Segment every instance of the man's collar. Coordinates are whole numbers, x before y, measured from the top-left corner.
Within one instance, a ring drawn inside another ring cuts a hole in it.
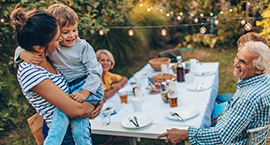
[[[267,75],[268,74],[265,73],[258,75],[244,80],[242,81],[237,82],[236,85],[241,88],[247,86],[248,86],[259,81],[264,80],[266,79]]]

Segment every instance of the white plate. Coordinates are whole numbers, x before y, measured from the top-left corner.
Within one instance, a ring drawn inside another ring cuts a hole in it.
[[[165,117],[173,120],[180,120],[177,116],[173,116],[172,117],[171,112],[175,112],[179,114],[184,120],[189,119],[195,116],[199,113],[197,108],[196,107],[186,106],[181,106],[183,107],[171,108],[165,112]]]
[[[126,128],[141,128],[147,126],[151,124],[153,119],[152,120],[151,116],[145,113],[140,112],[136,112],[132,114],[130,114],[124,118],[121,122],[121,125]],[[133,116],[136,116],[137,118],[137,122],[138,120],[139,127],[136,127],[133,123],[129,121],[129,118],[133,118]]]
[[[193,73],[196,75],[202,76],[211,75],[215,73],[215,71],[213,70],[195,70]]]
[[[119,92],[127,92],[128,95],[133,95],[133,90],[132,86],[125,86],[125,87],[120,89]]]
[[[189,90],[195,91],[199,91],[208,89],[213,85],[211,83],[207,82],[199,82],[191,84],[190,84],[185,87]]]
[[[143,77],[147,77],[151,75],[153,73],[150,71],[145,71],[141,72],[138,72],[133,75],[137,75]]]

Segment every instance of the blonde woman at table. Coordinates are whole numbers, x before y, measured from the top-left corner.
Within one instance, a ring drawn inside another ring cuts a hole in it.
[[[113,69],[114,65],[115,65],[115,61],[113,56],[112,53],[107,50],[103,49],[96,51],[96,56],[98,61],[102,66],[103,71],[101,79],[102,84],[104,92],[103,102],[104,100],[104,102],[108,99],[110,98],[128,82],[128,80],[126,77],[113,73],[109,72],[109,70]]]

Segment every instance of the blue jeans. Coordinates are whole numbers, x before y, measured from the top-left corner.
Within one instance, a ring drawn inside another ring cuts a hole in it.
[[[67,133],[68,126],[70,123],[71,129],[75,143],[79,145],[92,145],[91,130],[90,121],[89,123],[89,118],[81,118],[83,119],[76,118],[72,118],[68,116],[63,112],[57,108],[56,108],[54,112],[52,121],[51,126],[46,139],[45,140],[44,145],[59,144],[61,144],[65,136],[66,131]],[[103,89],[101,83],[100,85],[96,93],[97,94],[90,94],[88,98],[85,101],[95,105],[101,100],[102,100],[103,94]],[[84,80],[78,83],[71,86],[71,91],[74,92],[80,92],[81,88],[85,81],[85,78]],[[92,100],[98,98],[100,100]]]

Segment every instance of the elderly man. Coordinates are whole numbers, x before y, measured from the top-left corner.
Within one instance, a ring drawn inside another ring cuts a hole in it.
[[[239,78],[239,82],[236,83],[237,89],[234,96],[228,103],[222,116],[220,116],[217,123],[215,127],[211,127],[203,129],[199,129],[190,127],[188,130],[170,129],[165,133],[158,136],[157,138],[166,137],[165,142],[171,142],[175,144],[183,140],[189,141],[192,144],[246,144],[247,138],[246,130],[257,127],[266,125],[270,123],[270,76],[264,73],[269,69],[270,57],[270,50],[264,43],[260,42],[247,42],[242,49],[238,52],[233,64],[234,70],[233,75]]]

